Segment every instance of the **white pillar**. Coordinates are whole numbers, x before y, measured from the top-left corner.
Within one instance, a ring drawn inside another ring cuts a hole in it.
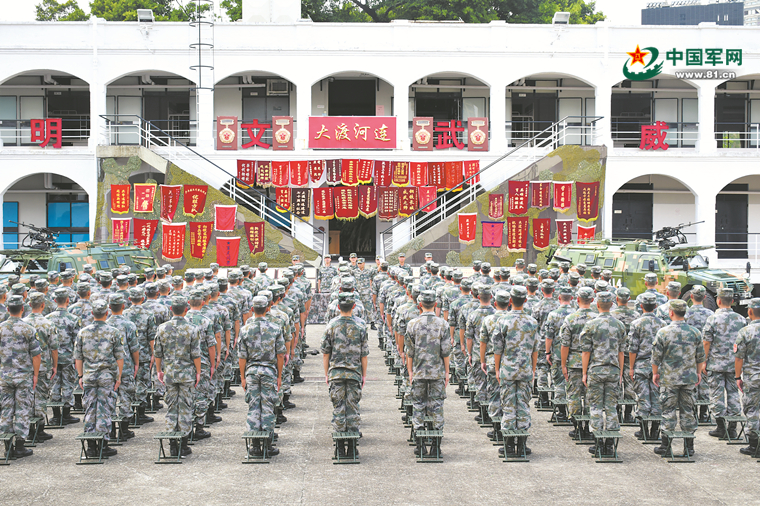
[[[296,150],[301,150],[308,149],[308,122],[312,107],[311,99],[312,91],[312,86],[307,80],[296,82],[296,141],[294,146]]]
[[[397,144],[397,149],[407,151],[411,150],[409,130],[409,85],[401,78],[394,87],[394,114],[396,118]]]
[[[93,75],[92,81],[89,85],[90,97],[90,135],[88,141],[88,146],[92,151],[99,145],[106,145],[110,142],[107,138],[105,129],[106,120],[100,116],[107,114],[106,103],[106,94],[107,96],[106,86],[101,83],[97,75]],[[111,118],[112,121],[116,118]]]
[[[593,141],[593,145],[605,145],[611,150],[613,146],[611,132],[611,101],[612,93],[611,86],[604,81],[597,85],[595,92],[595,116],[603,118],[596,122],[596,135]]]
[[[490,110],[489,114],[491,131],[490,136],[489,151],[499,154],[506,152],[509,148],[506,133],[506,83],[498,82],[491,86],[490,91]]]
[[[699,88],[698,97],[698,137],[697,148],[700,154],[716,153],[717,149],[717,143],[715,140],[715,89],[713,84],[704,84]]]
[[[198,128],[196,146],[201,151],[213,151],[215,147],[215,136],[214,132],[215,128],[214,95],[213,90],[205,89],[196,89],[196,99],[197,109],[196,113]]]
[[[703,191],[697,191],[695,196],[696,218],[696,222],[705,221],[696,226],[697,240],[697,245],[711,246],[715,246],[716,210],[716,199],[717,193],[721,188],[714,188],[710,189],[704,188]],[[714,261],[718,257],[713,257]]]

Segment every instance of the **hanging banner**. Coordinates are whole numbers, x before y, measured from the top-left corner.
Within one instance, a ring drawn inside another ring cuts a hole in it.
[[[341,183],[342,176],[341,169],[341,164],[340,160],[325,160],[324,163],[325,167],[326,177],[327,184],[333,186],[337,185]]]
[[[291,161],[289,165],[291,185],[295,187],[305,187],[309,185],[309,161]]]
[[[342,220],[352,220],[357,218],[359,213],[358,198],[358,189],[355,187],[336,187],[333,192],[335,204],[335,218]]]
[[[343,159],[341,162],[341,181],[344,186],[355,186],[359,184],[359,159]]]
[[[428,213],[434,211],[437,207],[437,188],[434,186],[424,186],[419,188],[419,204],[423,212]]]
[[[281,213],[289,212],[290,208],[291,198],[291,189],[286,187],[287,188],[276,188],[276,204],[277,202],[276,210]]]
[[[307,162],[311,181],[311,183],[318,184],[322,178],[324,171],[324,160],[312,160]]]
[[[291,192],[292,203],[291,208],[291,213],[300,218],[308,218],[310,214],[311,204],[311,188],[293,188]]]
[[[160,216],[163,221],[172,222],[177,210],[182,188],[182,185],[161,185],[161,205]]]
[[[468,182],[469,185],[480,183],[480,174],[476,175],[480,170],[480,164],[478,160],[468,161],[463,162],[464,166],[464,180],[467,181],[471,176],[476,176]]]
[[[237,265],[239,253],[240,237],[216,237],[216,244],[217,262],[220,267],[232,267]]]
[[[552,183],[551,181],[530,181],[531,189],[531,208],[544,209],[549,207],[550,203],[550,190]]]
[[[378,203],[377,192],[377,188],[374,186],[359,186],[358,190],[359,196],[359,213],[366,218],[373,218],[377,213]]]
[[[508,212],[511,214],[525,214],[528,210],[528,205],[529,181],[509,181],[508,184],[509,189],[508,206]]]
[[[458,216],[458,223],[459,241],[464,244],[473,244],[475,240],[476,236],[477,213],[466,214],[460,213]]]
[[[333,188],[327,187],[323,188],[313,188],[314,206],[314,214],[316,219],[323,220],[328,220],[333,219],[334,215],[333,192]]]
[[[398,189],[394,187],[382,187],[378,189],[378,198],[379,218],[383,221],[391,221],[398,216],[399,204]]]
[[[265,236],[264,231],[264,222],[245,222],[244,225],[245,232],[247,237],[251,254],[255,254],[264,251],[264,240]]]
[[[235,226],[236,219],[237,205],[215,205],[215,231],[233,231]]]
[[[494,219],[504,219],[504,194],[489,194],[489,210],[488,214],[489,218]]]
[[[204,258],[206,250],[210,240],[212,232],[213,222],[189,222],[190,236],[190,245],[191,257],[199,259]]]
[[[392,162],[392,182],[394,186],[403,187],[409,185],[409,162]]]
[[[137,183],[134,186],[135,195],[133,212],[137,213],[141,212],[148,213],[152,213],[154,210],[154,200],[156,192],[156,184],[150,183],[141,184]]]
[[[489,151],[488,118],[477,118],[471,117],[467,120],[468,126],[468,151]]]
[[[392,182],[392,171],[391,162],[387,161],[378,161],[374,161],[375,177],[375,185],[378,187],[390,187]]]
[[[134,218],[134,243],[136,247],[148,249],[152,242],[158,226],[158,219],[144,219]]]
[[[130,232],[130,226],[132,218],[112,218],[112,242],[122,244],[129,242]]]
[[[533,219],[533,246],[535,250],[544,251],[549,247],[550,240],[551,220],[548,218],[542,218],[540,219]]]
[[[518,252],[525,252],[527,249],[527,242],[529,219],[528,217],[507,217],[508,239],[507,249],[509,253]]]
[[[409,182],[410,186],[420,187],[428,185],[428,176],[429,170],[427,162],[410,162],[409,178]]]
[[[309,149],[396,149],[396,117],[390,116],[310,116],[308,126]],[[407,125],[402,125],[405,130]]]
[[[208,189],[208,185],[184,185],[183,214],[190,217],[196,217],[204,212]]]
[[[577,235],[578,233],[577,242],[579,244],[585,244],[589,240],[593,240],[595,236],[595,231],[596,225],[589,226],[589,227],[578,225],[578,230]]]
[[[433,127],[434,117],[415,117],[413,120],[413,144],[412,149],[415,151],[432,151],[434,143],[432,142],[433,138]]]
[[[294,150],[294,125],[293,118],[288,116],[272,116],[273,141],[273,151],[285,151]]]
[[[438,192],[446,190],[445,171],[445,166],[444,162],[429,162],[429,184],[436,187]]]
[[[359,160],[358,181],[362,184],[371,184],[373,180],[374,161],[372,160],[363,159]]]
[[[272,161],[256,161],[256,184],[263,188],[267,188],[272,186]]]
[[[459,161],[455,162],[444,162],[445,178],[445,186],[446,190],[451,190],[461,183],[463,180],[463,162]],[[462,187],[460,185],[455,191],[461,191]]]
[[[482,222],[482,247],[500,248],[503,243],[503,234],[504,222]]]
[[[407,217],[414,213],[418,208],[418,191],[416,187],[399,188],[400,195],[399,214],[402,217]]]
[[[555,182],[553,184],[553,209],[556,211],[565,213],[570,209],[572,198],[572,188],[573,182]]]
[[[217,133],[216,144],[216,150],[238,150],[237,146],[238,118],[235,116],[218,116],[216,119],[216,129]]]
[[[186,223],[162,223],[162,256],[166,261],[173,262],[180,261],[183,257],[186,228]]]
[[[577,220],[589,222],[598,219],[599,193],[600,183],[597,181],[590,183],[586,183],[576,182]]]
[[[568,245],[572,243],[572,234],[573,220],[555,220],[556,225],[557,229],[557,241],[559,246]]]
[[[256,169],[256,162],[252,161],[241,160],[237,160],[237,179],[242,182],[248,185],[251,185],[255,183]]]
[[[118,214],[127,214],[130,210],[130,197],[131,185],[127,184],[125,185],[111,185],[111,189],[110,193],[111,199],[111,212]]]
[[[272,170],[272,185],[278,188],[284,187],[288,186],[289,182],[289,162],[275,161],[271,162]]]

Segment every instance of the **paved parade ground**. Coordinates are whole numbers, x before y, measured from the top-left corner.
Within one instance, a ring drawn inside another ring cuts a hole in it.
[[[212,438],[193,445],[193,454],[180,465],[154,465],[158,447],[151,437],[162,429],[165,409],[153,415],[158,420],[137,430],[137,437],[118,448],[119,454],[102,465],[78,466],[79,444],[73,439],[82,429],[82,423],[52,432],[55,438],[34,448],[34,455],[0,468],[0,505],[55,505],[163,504],[167,505],[302,504],[546,504],[700,504],[757,504],[760,500],[760,463],[738,453],[738,446],[728,446],[708,436],[706,427],[697,431],[695,464],[669,464],[635,439],[633,427],[624,427],[619,449],[623,464],[596,464],[585,446],[576,446],[567,435],[568,428],[547,424],[549,413],[533,411],[533,428],[527,445],[534,450],[529,463],[502,463],[493,446],[450,384],[445,409],[444,464],[417,464],[406,439],[409,433],[401,421],[392,378],[388,373],[377,345],[376,331],[370,331],[369,373],[362,400],[361,465],[332,465],[331,408],[320,356],[307,356],[302,372],[305,382],[294,386],[292,400],[298,408],[284,412],[289,420],[278,430],[280,454],[267,465],[241,465],[246,452],[242,438],[246,409],[240,387],[221,414],[223,421],[210,427]],[[312,350],[318,347],[324,325],[309,325],[307,340]]]

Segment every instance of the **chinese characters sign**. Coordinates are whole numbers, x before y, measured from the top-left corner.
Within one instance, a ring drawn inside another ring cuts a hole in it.
[[[111,212],[118,214],[124,214],[129,212],[130,206],[130,197],[131,185],[127,184],[125,185],[111,185]]]
[[[158,220],[140,219],[135,217],[134,222],[134,240],[135,246],[142,248],[149,248],[152,242],[158,226]]]
[[[190,245],[191,257],[199,259],[204,258],[208,244],[210,240],[212,231],[213,222],[190,222]]]
[[[208,192],[208,185],[184,185],[184,191],[183,214],[190,217],[195,217],[204,212],[207,192]]]
[[[171,222],[175,216],[179,201],[182,187],[181,185],[161,185],[161,210],[160,215],[161,219],[167,222]]]
[[[31,130],[31,142],[43,141],[38,145],[43,148],[47,146],[52,142],[52,147],[59,150],[62,146],[62,118],[48,118],[46,119],[34,119],[30,120]]]
[[[264,222],[259,222],[253,223],[249,222],[245,222],[244,225],[246,235],[248,239],[251,254],[255,254],[264,251]]]
[[[591,221],[596,220],[598,216],[599,196],[599,188],[600,184],[598,181],[590,183],[576,183],[577,215],[577,219],[584,221]]]
[[[112,242],[121,244],[129,242],[131,218],[112,218]]]
[[[459,241],[464,244],[470,244],[474,243],[476,236],[477,213],[466,214],[461,212],[458,216],[458,223]]]
[[[509,189],[508,206],[508,212],[512,214],[523,214],[527,213],[528,207],[528,203],[529,181],[509,181],[508,184]]]
[[[658,120],[654,125],[641,125],[641,139],[639,148],[643,150],[654,150],[661,149],[664,151],[668,149],[670,145],[665,142],[669,127],[667,123]]]
[[[171,262],[175,262],[181,260],[183,256],[186,228],[186,223],[162,223],[162,255],[165,260]]]
[[[519,252],[525,252],[527,249],[527,239],[528,233],[529,217],[507,217],[508,239],[507,249],[509,253]]]
[[[533,219],[533,245],[536,250],[543,251],[549,247],[550,237],[550,218]]]
[[[394,149],[396,145],[396,117],[388,116],[314,116],[309,118],[309,149]]]

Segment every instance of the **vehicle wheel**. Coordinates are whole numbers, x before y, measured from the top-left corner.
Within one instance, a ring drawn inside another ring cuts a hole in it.
[[[705,296],[703,303],[704,307],[712,311],[717,310],[717,304],[713,295],[708,292]],[[682,294],[681,299],[685,301],[690,308],[692,306],[691,295],[691,289]]]
[[[691,291],[690,289],[684,292],[683,292],[680,298],[687,303],[687,306],[691,307],[693,304],[691,298]]]

